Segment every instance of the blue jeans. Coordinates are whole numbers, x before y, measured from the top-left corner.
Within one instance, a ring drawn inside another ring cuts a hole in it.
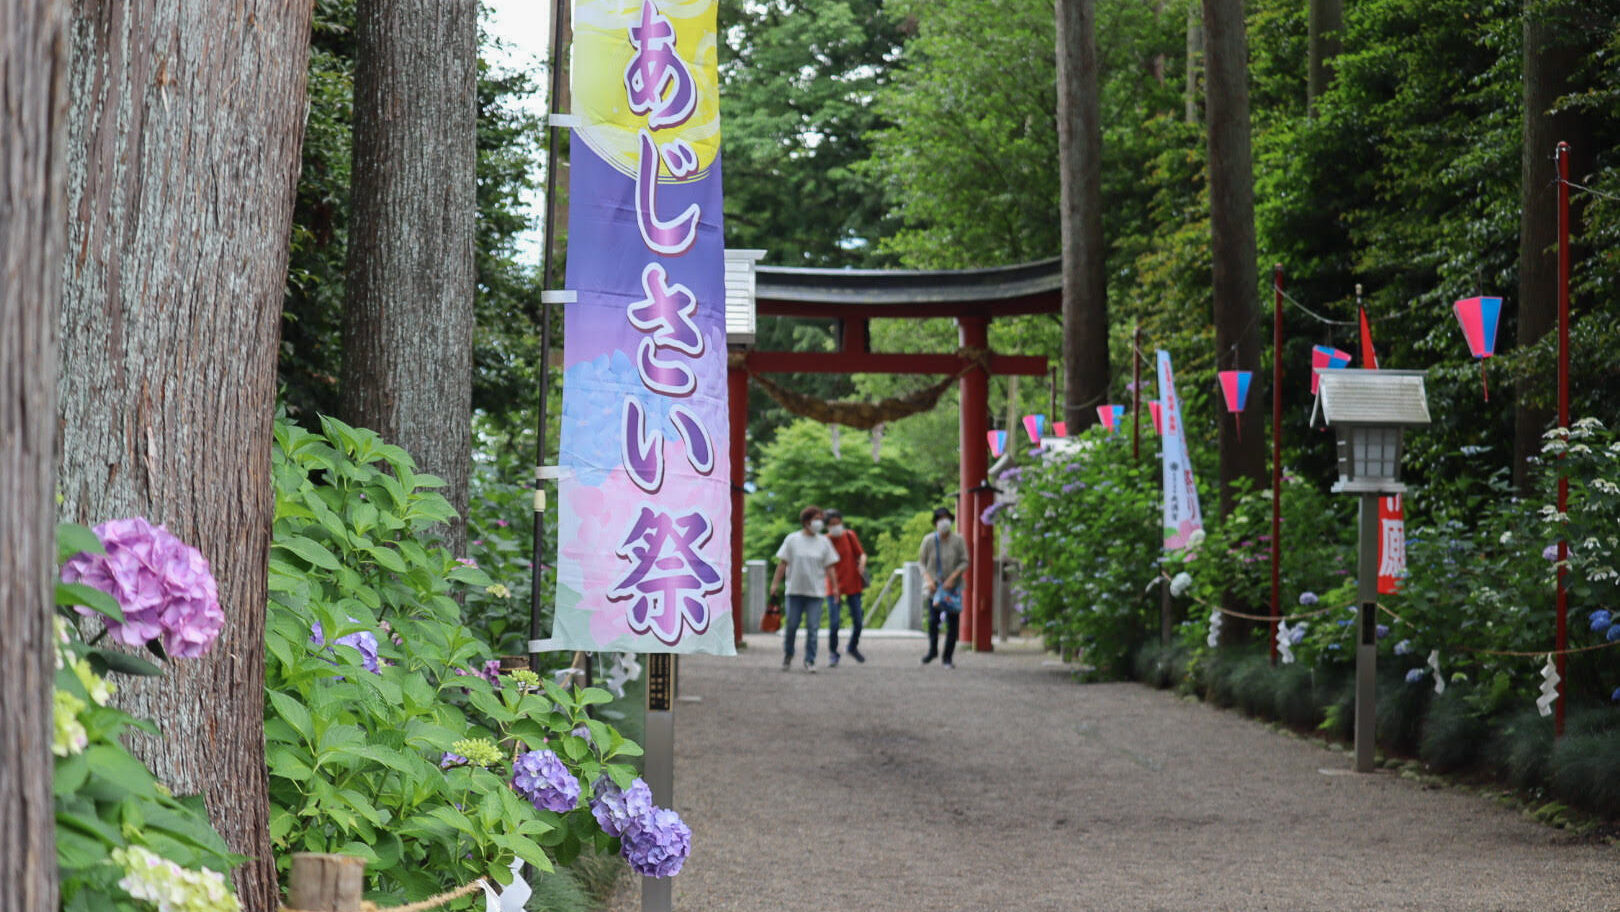
[[[807,663],[815,663],[823,597],[819,596],[802,596],[790,594],[786,596],[786,613],[784,643],[785,656],[790,659],[794,656],[797,633],[802,619],[806,621],[805,659]]]
[[[845,595],[842,600],[837,597],[829,596],[827,600],[830,620],[828,648],[832,655],[838,655],[838,637],[841,618],[841,601],[846,599],[849,605],[852,628],[847,648],[856,651],[863,624],[862,593],[856,592]]]

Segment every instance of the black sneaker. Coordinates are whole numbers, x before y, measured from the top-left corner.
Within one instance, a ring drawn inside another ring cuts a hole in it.
[[[931,663],[937,656],[937,652],[930,652],[923,657],[921,661],[924,665]]]
[[[840,659],[840,654],[835,652],[830,654],[828,665],[829,668],[834,668],[838,666]]]
[[[865,658],[856,648],[852,646],[847,650],[847,654],[852,658],[859,663],[865,663]]]
[[[781,670],[785,672],[791,668],[793,657],[791,654],[786,654],[783,659]]]

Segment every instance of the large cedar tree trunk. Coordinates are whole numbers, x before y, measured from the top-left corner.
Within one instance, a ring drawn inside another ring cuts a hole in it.
[[[1106,401],[1109,379],[1106,259],[1101,216],[1101,139],[1098,56],[1095,34],[1095,0],[1056,0],[1058,131],[1059,136],[1065,378],[1065,417],[1069,427],[1080,430],[1097,422],[1096,406]]]
[[[1260,371],[1260,333],[1257,315],[1257,270],[1245,28],[1243,0],[1203,0],[1213,281],[1213,316],[1216,340],[1217,369]],[[1250,408],[1237,416],[1243,426],[1240,440],[1234,420],[1223,416],[1219,435],[1220,505],[1223,516],[1233,503],[1233,483],[1242,478],[1254,479],[1257,488],[1263,486],[1266,468],[1265,435],[1261,409]],[[1263,394],[1253,400],[1265,401]]]
[[[0,666],[5,672],[6,708],[0,712],[0,874],[0,909],[18,912],[55,912],[57,905],[52,769],[54,507],[57,329],[65,216],[63,199],[67,0],[0,0],[0,38],[6,45],[0,60],[0,234],[0,459]]]
[[[1560,139],[1572,143],[1572,180],[1580,182],[1581,164],[1592,160],[1580,120],[1575,112],[1550,113],[1553,106],[1568,89],[1568,71],[1576,53],[1560,24],[1528,13],[1528,3],[1523,25],[1523,146],[1521,152],[1521,228],[1519,248],[1518,317],[1515,344],[1520,347],[1532,345],[1557,326],[1557,197],[1555,148]],[[1556,415],[1548,405],[1555,401],[1555,375],[1550,371],[1526,375],[1519,383],[1515,413],[1513,478],[1515,486],[1525,492],[1532,476],[1530,458],[1539,455],[1543,435]],[[1571,195],[1572,218],[1579,214],[1580,194]]]
[[[359,0],[357,11],[352,207],[349,233],[341,411],[348,422],[373,429],[411,453],[421,469],[447,481],[446,494],[460,517],[449,529],[450,545],[463,553],[470,456],[470,422],[475,280],[473,254],[476,207],[476,71],[477,7],[474,0]]]
[[[1333,69],[1333,61],[1341,51],[1341,35],[1343,28],[1343,0],[1310,0],[1308,31],[1308,103],[1311,113],[1315,113],[1316,102],[1327,89],[1331,81]]]
[[[306,0],[247,0],[237,3],[183,3],[178,0],[78,0],[74,17],[68,157],[69,230],[62,328],[63,515],[86,524],[141,514],[202,550],[218,580],[227,625],[208,656],[171,662],[165,678],[123,684],[122,704],[163,727],[165,736],[133,744],[174,792],[204,794],[212,817],[233,850],[251,857],[235,875],[246,910],[262,912],[276,908],[275,870],[268,841],[263,729],[263,637],[272,500],[269,460],[276,387],[277,343],[303,123],[310,7]]]

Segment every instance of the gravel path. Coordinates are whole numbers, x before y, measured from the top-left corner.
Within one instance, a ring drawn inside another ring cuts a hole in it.
[[[760,635],[738,659],[684,658],[682,692],[703,700],[677,705],[676,807],[694,830],[694,851],[675,887],[675,908],[687,912],[730,910],[1437,910],[1620,910],[1620,850],[1573,839],[1476,794],[1404,780],[1393,774],[1349,775],[1347,754],[1274,732],[1248,719],[1134,684],[1077,685],[1031,643],[1013,643],[987,655],[959,652],[956,670],[920,666],[921,640],[868,638],[866,664],[780,673],[780,638]],[[639,887],[628,878],[611,906],[617,912],[639,910]]]

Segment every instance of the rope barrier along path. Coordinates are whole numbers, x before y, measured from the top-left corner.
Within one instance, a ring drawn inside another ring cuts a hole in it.
[[[485,878],[480,878],[460,887],[427,898],[417,902],[399,906],[380,906],[369,901],[361,901],[360,906],[361,912],[425,912],[445,906],[457,900],[482,890],[486,891],[493,899],[493,889]],[[310,912],[310,910],[301,910],[280,906],[280,912]]]

